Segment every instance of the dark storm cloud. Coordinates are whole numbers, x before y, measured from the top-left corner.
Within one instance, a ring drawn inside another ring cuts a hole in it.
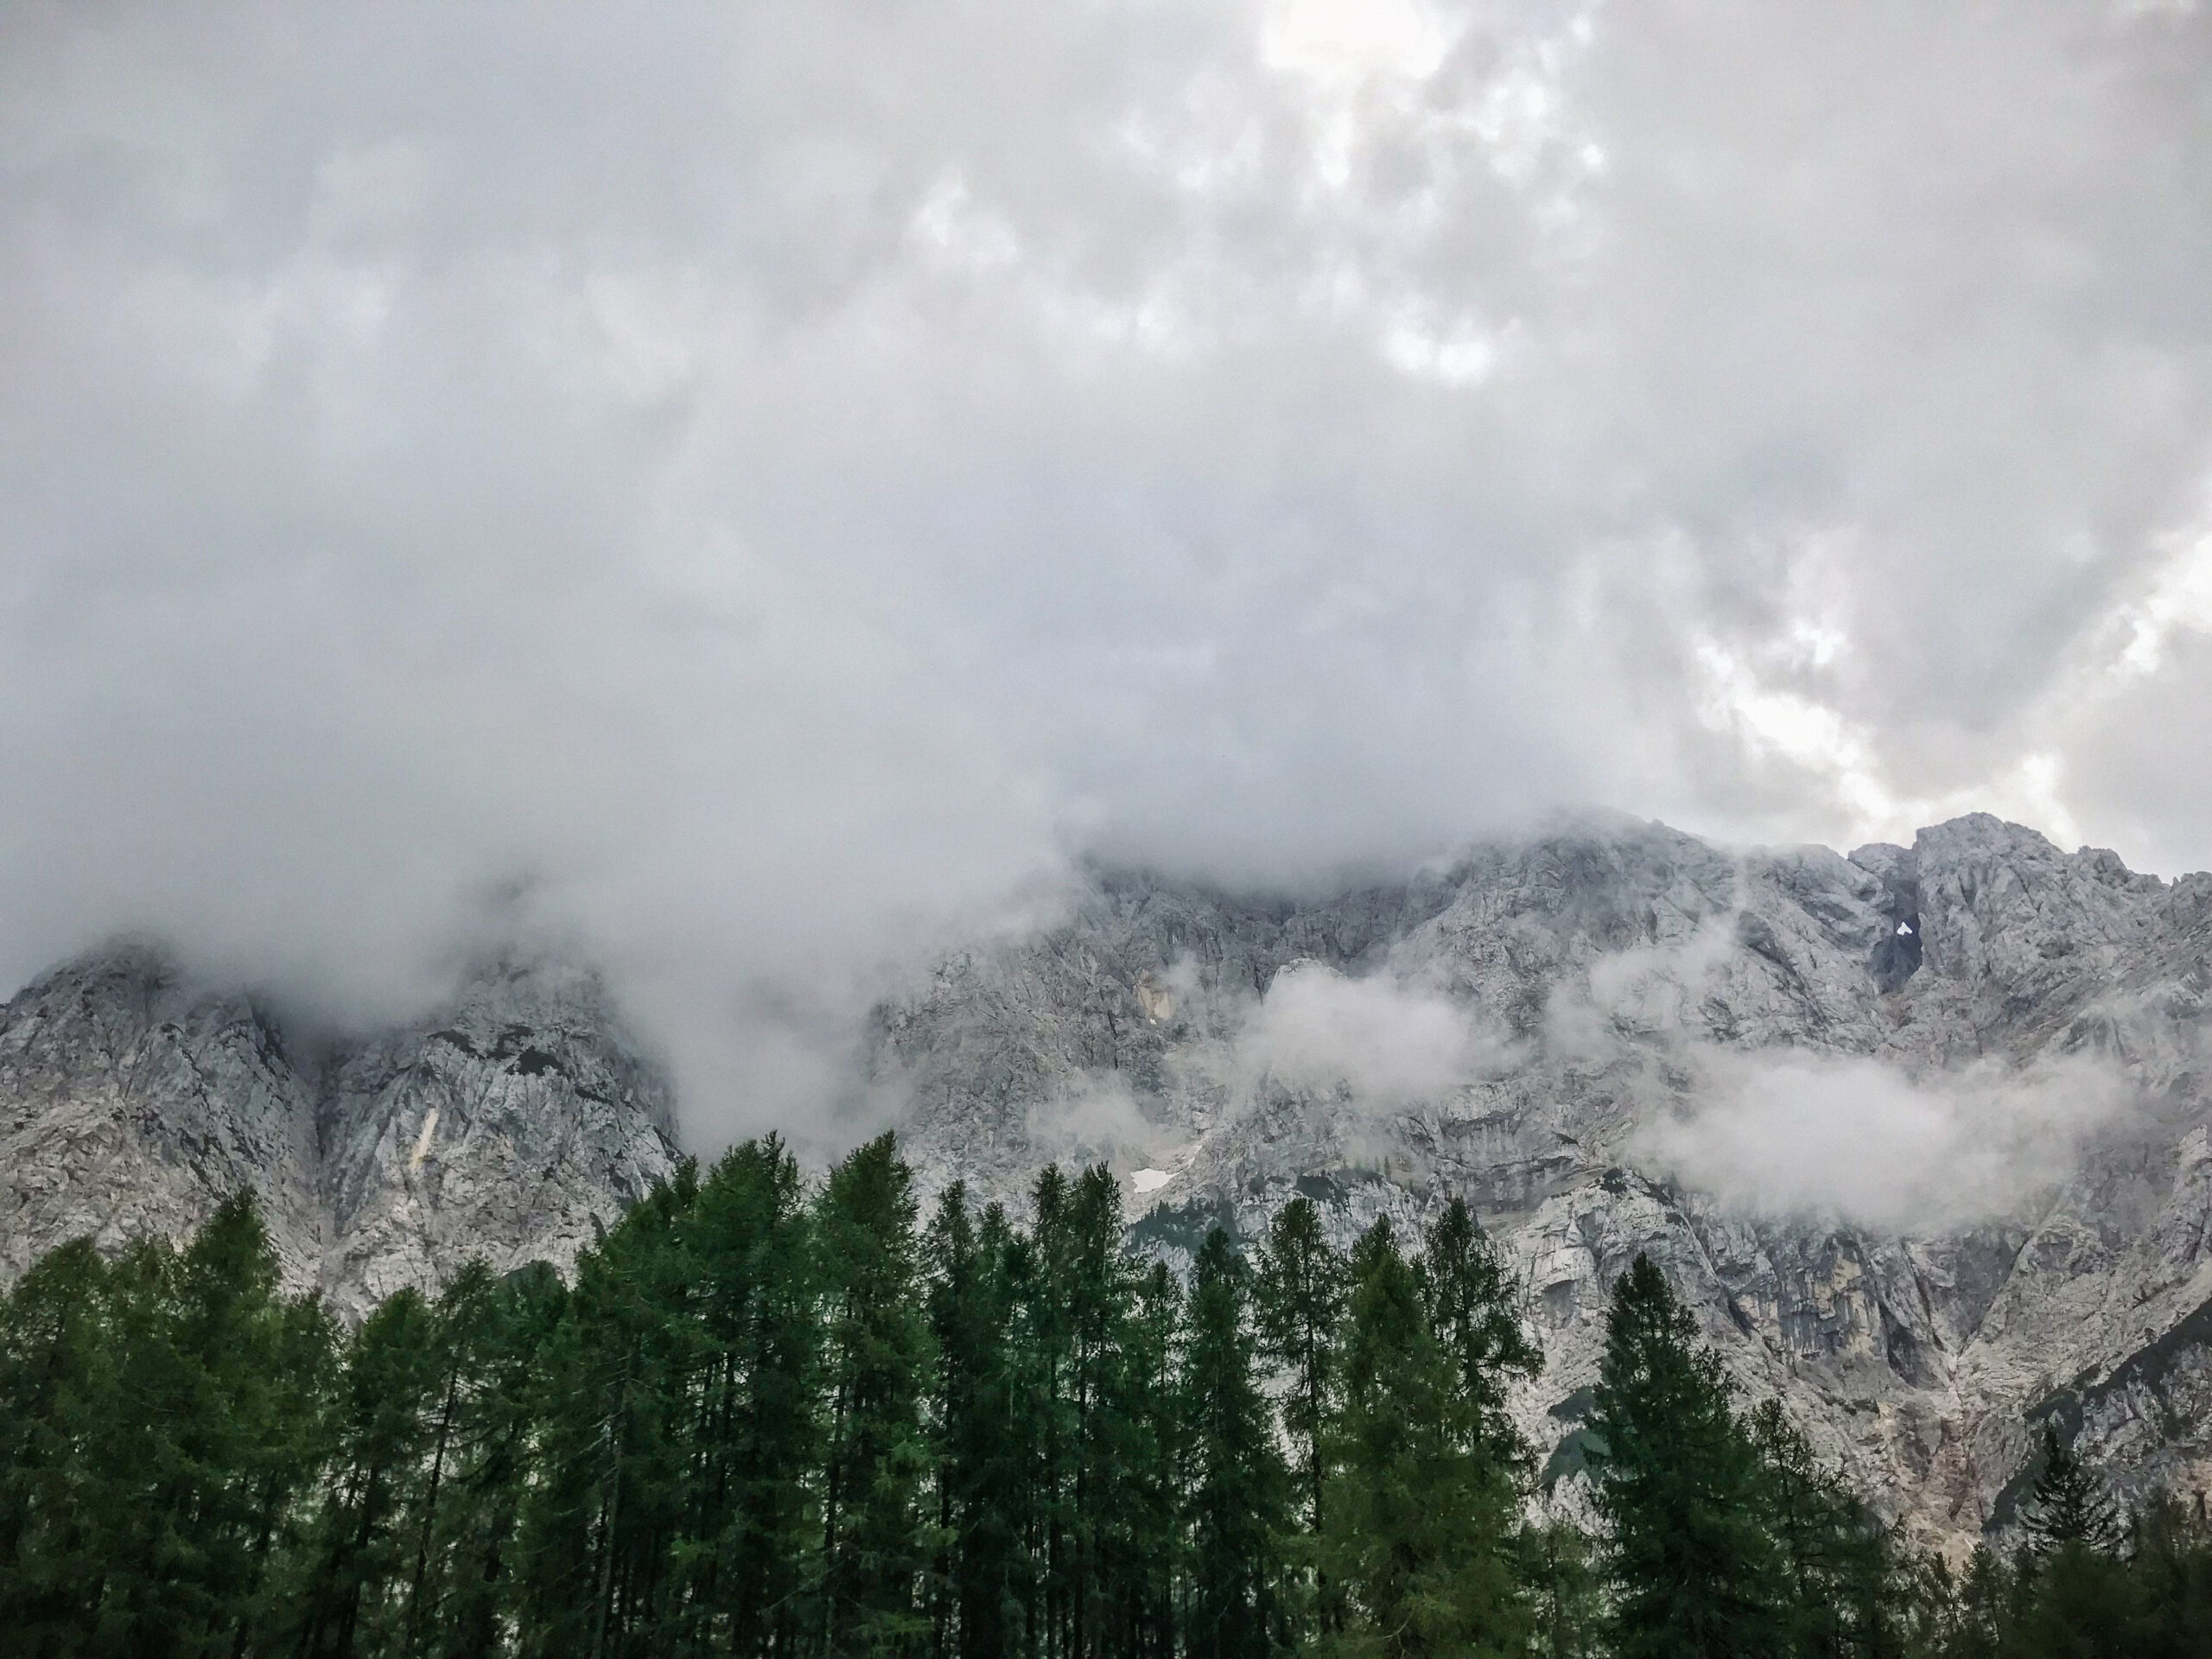
[[[0,892],[13,976],[118,925],[166,929],[221,963],[397,1007],[494,906],[606,956],[683,1067],[704,1137],[819,1095],[849,1014],[905,950],[1028,901],[1083,848],[1266,878],[1421,855],[1567,803],[1605,803],[1726,836],[1851,841],[1972,804],[2102,839],[2155,866],[2208,862],[2202,804],[2168,780],[2205,774],[2212,563],[2203,496],[2212,399],[2212,35],[2192,7],[1151,3],[1089,6],[416,7],[11,9],[0,29]]]

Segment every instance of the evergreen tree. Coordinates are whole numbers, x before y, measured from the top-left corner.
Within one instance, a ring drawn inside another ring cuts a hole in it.
[[[1100,1651],[1114,1585],[1109,1559],[1125,1527],[1116,1511],[1130,1471],[1125,1465],[1132,1430],[1126,1414],[1123,1347],[1134,1298],[1134,1280],[1124,1254],[1120,1187],[1106,1166],[1085,1169],[1075,1183],[1055,1263],[1065,1294],[1069,1339],[1067,1383],[1071,1457],[1066,1499],[1068,1553],[1065,1652],[1077,1656]]]
[[[520,1529],[537,1438],[545,1357],[567,1313],[568,1294],[554,1269],[542,1262],[498,1280],[480,1262],[469,1264],[440,1299],[441,1345],[451,1391],[440,1405],[445,1459],[437,1465],[434,1441],[434,1485],[418,1534],[419,1592],[411,1590],[406,1653],[448,1659],[485,1659],[506,1651],[505,1625],[516,1610]]]
[[[931,1406],[938,1455],[934,1484],[938,1507],[931,1651],[935,1659],[1006,1659],[1016,1650],[1010,1615],[1018,1605],[1016,1557],[1022,1546],[1021,1471],[1014,1440],[1013,1304],[1007,1273],[1008,1230],[1003,1211],[992,1205],[978,1228],[970,1215],[964,1187],[957,1183],[944,1193],[927,1234],[930,1319],[937,1357]]]
[[[291,1538],[296,1497],[316,1478],[334,1330],[318,1303],[278,1296],[275,1259],[250,1192],[222,1205],[181,1253],[156,1240],[135,1245],[111,1267],[83,1240],[62,1246],[32,1268],[0,1308],[1,1533],[9,1547],[0,1567],[0,1630],[28,1652],[181,1654],[251,1645],[264,1638],[272,1610],[287,1604],[282,1560]]]
[[[2077,1544],[2092,1550],[2108,1551],[2115,1547],[2121,1533],[2111,1501],[2105,1496],[2094,1475],[2077,1459],[2069,1440],[2060,1434],[2055,1424],[2045,1424],[2038,1447],[2040,1465],[2023,1518],[2024,1529],[2038,1554],[2066,1544]]]
[[[291,1496],[309,1484],[320,1463],[334,1330],[318,1307],[289,1308],[277,1294],[277,1264],[251,1193],[223,1204],[181,1254],[156,1243],[134,1247],[117,1266],[118,1354],[91,1429],[102,1510],[104,1575],[92,1608],[93,1645],[154,1656],[194,1652],[226,1641],[250,1641],[259,1622],[269,1539]]]
[[[492,1320],[493,1277],[481,1259],[471,1259],[440,1298],[435,1313],[430,1359],[435,1403],[429,1430],[429,1468],[417,1510],[406,1523],[412,1535],[413,1562],[408,1580],[402,1635],[396,1649],[410,1656],[423,1651],[426,1630],[435,1629],[436,1570],[443,1567],[452,1505],[448,1480],[461,1429],[464,1393],[481,1357],[477,1348]]]
[[[1783,1622],[1777,1610],[1780,1562],[1763,1523],[1758,1460],[1732,1408],[1717,1356],[1696,1342],[1694,1325],[1656,1266],[1642,1255],[1613,1290],[1592,1427],[1606,1449],[1596,1502],[1608,1529],[1608,1554],[1617,1596],[1614,1645],[1621,1659],[1675,1659],[1689,1654],[1719,1659],[1772,1653],[1780,1646]]]
[[[1479,1414],[1460,1388],[1455,1368],[1432,1332],[1414,1271],[1400,1253],[1386,1218],[1361,1238],[1353,1255],[1348,1326],[1343,1350],[1342,1407],[1332,1427],[1330,1449],[1338,1471],[1331,1485],[1323,1545],[1332,1592],[1343,1596],[1349,1616],[1333,1644],[1345,1652],[1395,1656],[1515,1654],[1525,1646],[1529,1618],[1509,1555],[1518,1504],[1511,1478],[1487,1441]]]
[[[823,1647],[830,1654],[919,1652],[925,1646],[928,1617],[918,1599],[928,1554],[922,1490],[932,1461],[922,1427],[922,1398],[931,1357],[921,1290],[911,1174],[887,1134],[858,1148],[832,1172],[817,1205],[822,1282],[825,1300],[824,1382],[828,1391],[823,1501],[821,1630]]]
[[[1554,1517],[1524,1530],[1518,1543],[1519,1574],[1529,1595],[1532,1634],[1531,1651],[1539,1659],[1587,1659],[1603,1650],[1604,1605],[1603,1587],[1591,1540],[1582,1529],[1563,1518]]]
[[[1778,1556],[1777,1605],[1784,1643],[1789,1653],[1812,1656],[1875,1655],[1896,1650],[1892,1632],[1900,1621],[1894,1607],[1900,1576],[1886,1534],[1844,1486],[1840,1474],[1820,1465],[1803,1434],[1789,1421],[1778,1400],[1768,1399],[1753,1412],[1747,1427],[1759,1464],[1763,1519]]]
[[[2032,1591],[2031,1558],[2024,1553],[2010,1562],[1984,1544],[1976,1548],[1963,1574],[1954,1580],[1948,1573],[1937,1573],[1934,1588],[1942,1603],[1934,1622],[1932,1649],[1944,1659],[2022,1659],[2015,1638],[2018,1624]]]
[[[1511,1304],[1494,1251],[1463,1198],[1455,1198],[1429,1230],[1419,1266],[1422,1292],[1432,1330],[1452,1368],[1454,1382],[1495,1457],[1518,1468],[1528,1456],[1505,1411],[1505,1390],[1513,1378],[1530,1379],[1541,1372],[1543,1355],[1529,1337]]]
[[[733,1148],[704,1181],[687,1165],[578,1260],[573,1291],[543,1264],[500,1279],[473,1263],[435,1300],[397,1294],[344,1338],[316,1300],[285,1298],[251,1199],[226,1205],[183,1249],[149,1242],[108,1262],[81,1240],[47,1255],[0,1301],[0,1653],[418,1656],[734,1654],[787,1659],[929,1651],[932,1659],[1186,1659],[1300,1650],[1389,1655],[1773,1655],[1777,1659],[2192,1659],[2212,1649],[2212,1534],[2197,1503],[2152,1497],[2114,1547],[2108,1503],[2062,1444],[2049,1445],[2030,1516],[2044,1531],[2009,1562],[1984,1551],[1961,1576],[1898,1547],[1771,1402],[1739,1421],[1715,1362],[1649,1262],[1617,1286],[1591,1439],[1606,1533],[1599,1556],[1571,1525],[1518,1526],[1514,1450],[1497,1414],[1522,1338],[1495,1325],[1504,1301],[1471,1223],[1447,1213],[1409,1263],[1382,1224],[1354,1251],[1340,1329],[1320,1275],[1306,1276],[1307,1324],[1280,1316],[1269,1340],[1288,1391],[1320,1375],[1323,1534],[1313,1549],[1339,1617],[1302,1630],[1306,1585],[1283,1569],[1309,1466],[1287,1467],[1253,1371],[1270,1272],[1278,1316],[1306,1295],[1286,1262],[1326,1262],[1317,1229],[1278,1229],[1255,1276],[1218,1230],[1198,1253],[1189,1292],[1160,1263],[1140,1270],[1122,1246],[1117,1191],[1100,1171],[1042,1180],[1033,1234],[949,1192],[918,1243],[907,1177],[888,1139],[861,1149],[812,1193],[774,1139]]]
[[[777,1135],[731,1147],[704,1180],[681,1236],[697,1295],[697,1384],[690,1427],[687,1487],[679,1554],[683,1586],[682,1638],[694,1648],[753,1656],[788,1652],[804,1640],[804,1596],[817,1567],[819,1539],[812,1476],[820,1459],[821,1318],[813,1224],[796,1160]]]
[[[1065,1359],[1060,1338],[1064,1325],[1056,1296],[1051,1293],[1034,1230],[1007,1228],[1000,1256],[1008,1306],[1007,1448],[1010,1468],[1006,1499],[1019,1544],[1010,1552],[1007,1617],[1010,1642],[1029,1659],[1056,1653],[1049,1590],[1058,1521],[1058,1446],[1062,1437],[1058,1381]],[[1040,1209],[1065,1197],[1058,1170],[1048,1167],[1037,1184],[1034,1198]]]
[[[403,1554],[413,1529],[402,1528],[420,1469],[429,1448],[425,1412],[441,1371],[434,1313],[416,1291],[404,1288],[379,1304],[349,1341],[333,1415],[334,1455],[324,1502],[311,1536],[301,1628],[294,1650],[310,1658],[350,1659],[362,1650],[381,1651],[399,1631],[391,1628],[395,1614],[404,1620]]]
[[[1033,1582],[1025,1611],[1025,1646],[1043,1659],[1074,1659],[1077,1539],[1075,1494],[1078,1430],[1076,1405],[1074,1304],[1079,1233],[1071,1187],[1064,1172],[1052,1165],[1040,1173],[1033,1193],[1034,1220],[1020,1268],[1023,1420],[1020,1431],[1031,1458],[1028,1524]]]
[[[2171,1494],[2156,1493],[2132,1519],[2128,1562],[2138,1586],[2142,1611],[2133,1637],[2139,1659],[2177,1659],[2212,1653],[2212,1525],[2208,1525],[2202,1493],[2197,1493],[2193,1507]]]
[[[1185,1459],[1190,1434],[1182,1372],[1185,1307],[1182,1285],[1163,1262],[1154,1262],[1136,1286],[1135,1304],[1126,1326],[1117,1415],[1127,1440],[1119,1459],[1122,1473],[1114,1524],[1114,1616],[1101,1634],[1100,1651],[1135,1659],[1166,1659],[1181,1651],[1180,1608],[1185,1557],[1183,1510]]]
[[[2028,1592],[2012,1630],[2007,1659],[2075,1659],[2075,1656],[2139,1659],[2147,1651],[2143,1643],[2147,1609],[2127,1564],[2077,1538],[2050,1545],[2035,1560],[2023,1580]]]
[[[1260,1350],[1288,1379],[1281,1406],[1283,1429],[1297,1460],[1307,1530],[1317,1536],[1324,1528],[1326,1478],[1325,1432],[1334,1404],[1339,1332],[1347,1298],[1345,1262],[1327,1242],[1319,1211],[1311,1200],[1300,1195],[1277,1212],[1259,1258],[1255,1290]]]
[[[1185,1634],[1191,1659],[1266,1659],[1279,1630],[1277,1541],[1288,1520],[1288,1480],[1270,1432],[1267,1406],[1255,1379],[1246,1271],[1221,1227],[1211,1229],[1194,1265],[1184,1381],[1189,1442],[1190,1609]]]
[[[683,1436],[696,1382],[691,1275],[678,1228],[697,1198],[696,1168],[688,1162],[577,1260],[575,1286],[542,1357],[537,1477],[530,1489],[523,1539],[527,1575],[518,1598],[524,1651],[610,1659],[663,1646],[675,1589],[676,1541],[688,1451]]]
[[[36,1261],[0,1305],[0,1609],[25,1651],[66,1650],[82,1629],[81,1615],[99,1592],[105,1543],[99,1522],[111,1503],[86,1453],[99,1418],[104,1379],[118,1362],[108,1266],[86,1238],[60,1245]]]

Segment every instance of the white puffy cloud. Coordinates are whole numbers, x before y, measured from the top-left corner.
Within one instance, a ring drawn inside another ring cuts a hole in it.
[[[1509,1050],[1465,1007],[1444,995],[1379,974],[1352,978],[1316,961],[1294,963],[1276,974],[1246,1022],[1238,1040],[1238,1056],[1245,1069],[1292,1087],[1326,1090],[1344,1087],[1361,1103],[1384,1108],[1442,1096],[1478,1078],[1496,1075],[1510,1060]]]
[[[1881,1230],[1923,1234],[2004,1217],[2072,1174],[2086,1141],[2123,1120],[2133,1103],[2125,1083],[2112,1069],[2078,1057],[2037,1063],[2024,1071],[1991,1062],[1919,1077],[1872,1058],[1777,1053],[1749,1056],[1707,1050],[1695,1056],[1701,1086],[1680,1115],[1655,1114],[1638,1133],[1634,1151],[1690,1185],[1749,1211],[1840,1218]]]

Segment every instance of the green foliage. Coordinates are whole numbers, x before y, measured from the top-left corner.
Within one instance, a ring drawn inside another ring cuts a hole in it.
[[[1189,1442],[1190,1604],[1185,1649],[1197,1659],[1267,1659],[1281,1629],[1280,1554],[1289,1518],[1289,1483],[1255,1375],[1248,1270],[1233,1252],[1227,1235],[1217,1226],[1205,1240],[1194,1268],[1184,1384]]]
[[[1554,1517],[1524,1531],[1518,1543],[1520,1577],[1529,1596],[1533,1638],[1529,1651],[1538,1659],[1586,1659],[1603,1651],[1606,1608],[1603,1580],[1593,1540],[1573,1523]]]
[[[1455,1198],[1429,1231],[1418,1267],[1418,1276],[1432,1331],[1452,1371],[1453,1382],[1493,1458],[1519,1471],[1529,1456],[1506,1414],[1508,1386],[1541,1374],[1543,1355],[1529,1337],[1506,1289],[1495,1253],[1464,1199]]]
[[[923,1433],[921,1408],[932,1343],[924,1311],[911,1176],[888,1134],[857,1149],[832,1172],[817,1207],[822,1280],[825,1300],[824,1382],[828,1396],[824,1449],[822,1623],[823,1650],[832,1653],[900,1653],[919,1651],[927,1623],[915,1600],[925,1551],[923,1487],[931,1461]]]
[[[922,1228],[911,1176],[885,1136],[812,1184],[774,1136],[734,1147],[704,1174],[688,1165],[578,1258],[571,1285],[543,1264],[502,1277],[473,1262],[432,1299],[403,1291],[343,1331],[313,1297],[288,1297],[251,1197],[224,1205],[184,1249],[142,1243],[110,1262],[82,1240],[48,1253],[0,1301],[0,1655],[416,1659],[715,1655],[823,1659],[867,1653],[962,1659],[1264,1659],[1293,1654],[1540,1656],[1759,1655],[1778,1659],[2194,1659],[2212,1650],[2212,1544],[2200,1504],[2152,1498],[2120,1537],[2096,1484],[2064,1446],[2045,1446],[2027,1548],[1953,1568],[1905,1550],[1858,1504],[1774,1403],[1744,1415],[1662,1277],[1642,1261],[1618,1287],[1588,1441],[1604,1533],[1530,1519],[1529,1465],[1506,1407],[1538,1360],[1471,1212],[1447,1205],[1409,1261],[1384,1223],[1340,1254],[1312,1203],[1287,1205],[1251,1263],[1216,1229],[1185,1278],[1130,1253],[1109,1172],[1046,1173],[1027,1229],[949,1189]]]
[[[1592,1427],[1607,1448],[1596,1502],[1608,1529],[1608,1556],[1617,1595],[1613,1643],[1622,1659],[1674,1659],[1689,1653],[1724,1659],[1781,1651],[1787,1626],[1783,1549],[1765,1524],[1759,1458],[1732,1405],[1716,1355],[1696,1342],[1694,1324],[1655,1265],[1642,1255],[1615,1287]]]
[[[1940,1659],[2195,1659],[2212,1651],[2212,1527],[2208,1527],[2201,1499],[2191,1504],[2157,1493],[2136,1513],[2118,1547],[2101,1549],[2079,1538],[2056,1541],[2029,1541],[2008,1560],[1984,1548],[1956,1576],[1937,1567],[1921,1568],[1919,1641],[1902,1651]]]
[[[1847,1489],[1839,1472],[1819,1464],[1802,1432],[1790,1423],[1778,1401],[1770,1399],[1758,1406],[1746,1425],[1759,1461],[1764,1526],[1780,1559],[1774,1593],[1784,1651],[1810,1655],[1880,1655],[1899,1652],[1910,1612],[1896,1597],[1904,1564],[1895,1558],[1893,1540]]]
[[[1347,1295],[1346,1263],[1327,1241],[1318,1208],[1302,1195],[1278,1211],[1258,1262],[1255,1292],[1261,1350],[1288,1378],[1282,1407],[1283,1427],[1298,1460],[1310,1532],[1323,1530],[1327,1469],[1325,1433],[1335,1401],[1338,1341]]]
[[[1513,1653],[1524,1648],[1530,1619],[1510,1557],[1518,1496],[1480,1408],[1431,1323],[1415,1271],[1399,1251],[1387,1220],[1378,1220],[1352,1252],[1351,1296],[1343,1351],[1343,1403],[1330,1440],[1334,1467],[1323,1543],[1332,1594],[1342,1598],[1343,1617],[1332,1645],[1344,1653],[1399,1656]]]
[[[2055,1424],[2045,1424],[2038,1446],[2038,1466],[2024,1519],[2024,1530],[2039,1553],[2070,1544],[2083,1546],[2093,1551],[2109,1551],[2117,1543],[2121,1530],[2110,1500],[2103,1494],[2094,1474],[2081,1463]]]
[[[1010,1257],[1013,1242],[1003,1211],[993,1205],[977,1225],[970,1216],[964,1188],[957,1184],[944,1194],[926,1239],[930,1274],[929,1317],[938,1359],[929,1408],[938,1452],[935,1553],[931,1575],[931,1649],[1000,1658],[1014,1651],[1015,1634],[1010,1618],[1023,1586],[1024,1471],[1014,1431],[1020,1382],[1011,1344],[1015,1307]]]

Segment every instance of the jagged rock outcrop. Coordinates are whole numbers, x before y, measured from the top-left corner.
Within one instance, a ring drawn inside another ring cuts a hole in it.
[[[11,1280],[48,1247],[85,1234],[111,1249],[143,1236],[185,1233],[233,1191],[257,1190],[289,1279],[313,1283],[322,1251],[314,1083],[296,1065],[276,1023],[245,995],[188,987],[172,963],[150,948],[126,945],[50,971],[0,1009],[0,1267]]]
[[[1730,851],[1656,825],[1616,820],[1471,852],[1451,867],[1319,899],[1261,899],[1128,873],[1094,873],[1057,926],[956,955],[875,1017],[872,1081],[908,1102],[901,1128],[926,1186],[959,1179],[1018,1207],[1043,1163],[1106,1158],[1128,1177],[1135,1239],[1172,1257],[1217,1217],[1250,1235],[1295,1192],[1316,1197],[1344,1243],[1379,1215],[1416,1229],[1452,1194],[1465,1195],[1502,1245],[1548,1364],[1516,1403],[1523,1427],[1571,1492],[1611,1281],[1643,1251],[1663,1264],[1748,1392],[1783,1394],[1816,1440],[1882,1507],[1924,1535],[1956,1541],[2012,1518],[2029,1438],[2044,1420],[2063,1422],[2123,1491],[2212,1485],[2212,1116],[2205,1095],[2204,1018],[2212,978],[2212,875],[2163,881],[1980,814],[1921,831],[1911,846]],[[241,1185],[261,1192],[288,1277],[355,1313],[401,1283],[435,1284],[467,1256],[564,1261],[675,1165],[671,1097],[591,974],[540,963],[487,966],[435,1018],[365,1039],[306,1046],[251,997],[194,983],[157,952],[125,948],[55,969],[0,1011],[0,1277],[67,1236],[182,1233]],[[1803,1162],[1839,1156],[1834,1134],[1769,1140],[1744,1181],[1700,1180],[1661,1131],[1722,1102],[1795,1104],[1799,1129],[1956,1099],[1974,1104],[1973,1134],[1929,1143],[1957,1166],[1891,1172],[1905,1192],[1871,1219],[1865,1191],[1838,1197]]]
[[[1656,825],[1614,822],[1473,852],[1447,871],[1318,901],[1265,903],[1127,874],[1097,874],[1064,924],[1038,937],[957,956],[878,1020],[877,1081],[911,1090],[910,1149],[933,1185],[957,1178],[1015,1205],[1043,1161],[1103,1156],[1146,1177],[1137,1236],[1172,1253],[1218,1215],[1253,1233],[1295,1190],[1321,1195],[1344,1240],[1380,1213],[1414,1225],[1454,1192],[1475,1204],[1510,1262],[1549,1364],[1519,1409],[1556,1474],[1571,1473],[1611,1281],[1643,1250],[1666,1266],[1748,1391],[1787,1395],[1821,1443],[1883,1507],[1926,1535],[1955,1540],[2010,1522],[2031,1430],[2047,1417],[2073,1425],[2124,1491],[2212,1484],[2212,1159],[2202,1058],[2206,988],[2212,984],[2212,876],[2161,882],[2094,849],[2065,855],[2032,831],[1979,814],[1921,831],[1913,846],[1728,851]],[[1675,1178],[1654,1154],[1653,1126],[1695,1109],[1723,1076],[1787,1091],[1802,1075],[1751,1069],[1777,1060],[1836,1068],[1847,1114],[1853,1079],[1898,1078],[1939,1101],[1956,1080],[2050,1077],[2051,1091],[2108,1087],[2122,1104],[2082,1118],[2095,1132],[1997,1192],[1947,1194],[1942,1172],[1917,1172],[1929,1220],[1877,1229],[1843,1213],[1723,1202]],[[1462,1011],[1483,1048],[1449,1085],[1408,1095],[1287,1067],[1262,1044],[1274,979],[1301,961]]]
[[[270,1011],[238,993],[198,985],[162,951],[132,945],[101,951],[41,976],[0,1011],[0,1269],[10,1279],[46,1248],[83,1234],[111,1249],[143,1235],[182,1236],[234,1191],[257,1191],[289,1282],[322,1290],[340,1310],[356,1314],[401,1284],[434,1286],[471,1255],[504,1268],[538,1258],[563,1262],[675,1166],[670,1090],[626,1033],[596,975],[550,963],[498,961],[471,975],[455,1001],[422,1027],[304,1050]]]

